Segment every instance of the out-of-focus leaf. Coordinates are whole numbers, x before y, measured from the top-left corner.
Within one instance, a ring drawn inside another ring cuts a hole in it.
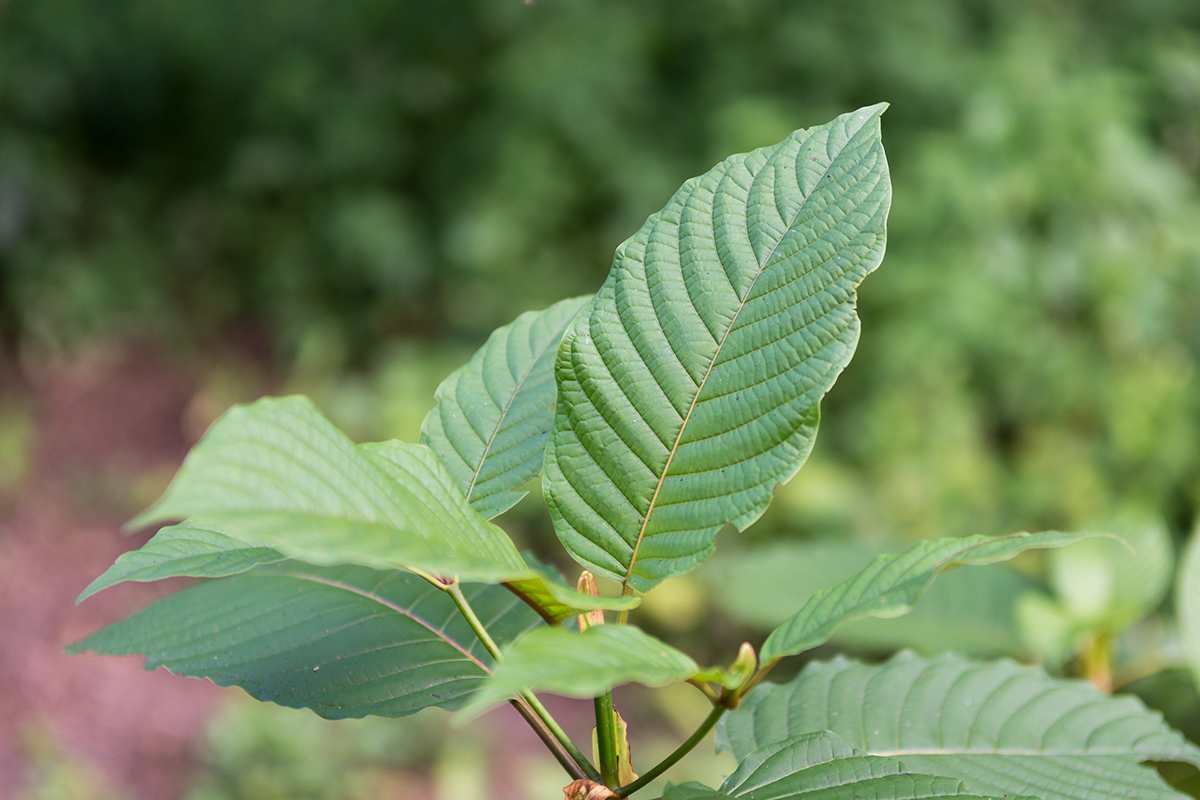
[[[553,422],[556,389],[553,378],[554,357],[565,328],[591,297],[582,297],[561,301],[544,310],[522,314],[512,323],[496,330],[464,366],[452,373],[438,388],[434,403],[421,428],[421,442],[432,448],[471,504],[484,518],[491,519],[510,508],[527,492],[516,490],[541,472],[546,440]]]
[[[1051,558],[1050,580],[1069,615],[1079,622],[1113,631],[1122,630],[1151,611],[1162,601],[1169,589],[1174,559],[1170,535],[1161,521],[1126,517],[1117,520],[1106,529],[1123,539],[1093,538],[1055,552]]]
[[[1062,547],[1090,534],[1045,533],[1022,533],[999,537],[978,536],[931,540],[918,543],[904,553],[879,556],[856,576],[838,585],[818,592],[795,614],[772,632],[762,647],[761,659],[765,662],[800,653],[824,643],[839,626],[852,620],[870,617],[892,618],[906,613],[919,601],[939,573],[955,566],[980,566],[1008,560],[1027,549]]]
[[[1136,797],[1140,800],[1178,800],[1182,798],[1142,761],[1179,761],[1200,765],[1200,750],[1163,723],[1161,716],[1147,710],[1135,697],[1108,697],[1087,682],[1055,680],[1039,669],[1019,666],[1009,661],[977,662],[951,654],[925,659],[905,651],[882,665],[866,665],[842,659],[809,664],[789,685],[763,684],[718,725],[717,745],[741,760],[762,747],[804,733],[829,730],[867,753],[899,759],[909,770],[961,779],[969,791],[989,796],[1026,795],[1052,800],[1096,800],[1113,797]]]
[[[746,755],[718,792],[693,784],[668,788],[662,800],[718,800],[743,797],[749,800],[859,800],[870,797],[879,800],[925,800],[929,798],[958,798],[962,800],[984,800],[977,795],[967,791],[962,781],[952,778],[909,772],[899,760],[869,755],[853,747],[840,737],[826,730],[793,736],[765,746]],[[1009,800],[1033,800],[1011,796]]]
[[[851,622],[835,631],[831,640],[852,647],[881,650],[907,647],[926,653],[954,650],[977,655],[1018,654],[1026,649],[1014,619],[1014,605],[1021,594],[1030,590],[1034,583],[1015,570],[999,563],[984,570],[954,570],[941,576],[908,615],[888,620],[864,619]],[[768,629],[780,624],[815,593],[850,577],[881,552],[878,548],[847,542],[783,542],[732,555],[719,553],[706,564],[701,574],[719,606],[744,622]]]
[[[238,685],[256,698],[288,706],[309,708],[324,717],[403,716],[432,705],[457,710],[488,676],[492,661],[448,595],[421,579],[405,572],[381,572],[359,567],[324,568],[290,563],[259,567],[249,573],[208,582],[166,598],[68,648],[69,654],[91,650],[108,655],[143,654],[147,670],[163,666],[178,674],[208,678],[220,685]],[[466,585],[463,591],[494,639],[506,644],[542,624],[537,615],[502,587]]]
[[[635,682],[654,687],[685,680],[702,674],[709,679],[719,680],[722,674],[719,670],[704,671],[687,655],[631,625],[599,625],[578,633],[559,628],[545,628],[532,631],[503,652],[504,657],[493,675],[483,686],[464,712],[469,716],[477,715],[523,690],[546,691],[571,697],[588,698],[597,696],[618,685]]]
[[[882,261],[891,188],[878,125],[884,104],[843,115],[825,125],[796,132],[777,145],[727,159],[704,175],[686,182],[669,203],[617,250],[611,273],[587,311],[565,333],[555,366],[559,403],[547,453],[543,486],[558,535],[570,553],[588,569],[641,591],[695,568],[712,553],[715,534],[727,522],[742,530],[764,513],[775,487],[791,478],[807,458],[815,439],[820,401],[850,359],[859,337],[856,286]]]
[[[162,529],[138,550],[123,554],[107,571],[93,581],[77,598],[77,603],[104,589],[125,581],[147,582],[178,576],[216,578],[242,573],[259,564],[267,564],[284,560],[285,556],[269,548],[249,546],[218,532],[204,528],[199,522],[192,521]]]
[[[1184,656],[1195,677],[1198,687],[1200,687],[1200,526],[1192,534],[1182,557],[1176,584],[1176,610]]]

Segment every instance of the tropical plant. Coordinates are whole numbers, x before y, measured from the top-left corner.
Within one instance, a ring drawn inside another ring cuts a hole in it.
[[[945,569],[1003,562],[1030,548],[1059,548],[1089,535],[1052,532],[928,540],[900,553],[882,554],[846,581],[813,594],[756,648],[745,642],[727,667],[707,667],[627,621],[643,594],[706,561],[723,526],[743,531],[764,512],[776,487],[794,477],[814,445],[821,400],[851,358],[859,336],[856,287],[882,261],[891,189],[877,105],[793,134],[774,146],[729,158],[684,186],[618,250],[608,279],[594,297],[564,301],[498,330],[467,364],[441,384],[418,445],[397,441],[355,445],[302,397],[266,399],[230,410],[200,439],[162,498],[131,525],[173,522],[87,587],[80,599],[117,583],[185,576],[216,578],[172,596],[70,647],[70,651],[145,655],[146,665],[241,687],[255,697],[331,717],[403,716],[433,705],[470,717],[507,701],[521,713],[567,772],[571,800],[629,796],[653,782],[716,727],[718,742],[740,765],[720,789],[669,784],[663,798],[1039,797],[1043,798],[1180,797],[1145,761],[1200,764],[1198,749],[1133,698],[1112,699],[1086,683],[1062,681],[1016,663],[900,655],[884,665],[813,662],[785,686],[762,682],[779,661],[820,647],[847,621],[905,615]],[[711,702],[712,713],[674,753],[635,775],[623,720],[612,704],[612,688],[631,681],[653,687],[688,681]],[[552,569],[522,555],[504,531],[488,521],[512,506],[539,472],[558,538],[584,570],[573,589]],[[595,766],[542,705],[537,691],[593,700],[596,714]],[[596,575],[620,584],[619,596],[599,596]]]

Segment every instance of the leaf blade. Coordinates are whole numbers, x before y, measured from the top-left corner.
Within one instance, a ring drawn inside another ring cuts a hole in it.
[[[857,575],[840,584],[818,592],[795,614],[772,632],[762,647],[761,658],[765,663],[811,649],[827,641],[838,627],[846,622],[867,617],[893,617],[908,612],[920,598],[940,572],[957,565],[976,566],[1007,560],[1027,549],[1061,547],[1092,535],[1044,532],[1035,534],[1022,533],[998,537],[977,536],[922,541],[903,553],[880,555]]]
[[[881,261],[890,186],[877,127],[883,105],[844,115],[825,126],[797,132],[777,146],[731,158],[682,187],[670,203],[617,251],[612,272],[586,314],[575,321],[562,340],[555,368],[560,393],[554,431],[547,447],[544,488],[559,537],[574,557],[590,569],[644,592],[665,578],[693,569],[711,553],[716,531],[728,521],[743,530],[764,511],[774,486],[791,478],[810,452],[819,416],[818,403],[850,358],[858,335],[854,288]]]
[[[434,405],[422,424],[420,441],[432,448],[472,505],[484,517],[490,519],[511,508],[525,493],[518,488],[540,473],[546,441],[553,423],[555,396],[553,377],[554,354],[567,326],[591,296],[563,300],[541,311],[524,313],[508,325],[497,329],[465,365],[454,372],[437,388]]]

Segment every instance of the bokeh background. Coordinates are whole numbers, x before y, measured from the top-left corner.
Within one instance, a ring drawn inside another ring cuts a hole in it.
[[[415,438],[437,384],[496,328],[522,312],[598,288],[615,248],[683,182],[721,159],[881,99],[895,191],[886,261],[860,291],[863,338],[855,359],[825,403],[821,436],[811,461],[753,530],[718,540],[723,559],[649,597],[642,624],[716,662],[771,619],[751,590],[771,564],[798,565],[781,578],[805,595],[802,566],[821,563],[816,582],[844,561],[920,538],[1045,528],[1121,530],[1152,543],[1132,579],[1103,552],[1026,561],[1002,575],[986,642],[979,619],[947,623],[932,612],[904,635],[864,627],[841,644],[871,657],[902,645],[1013,655],[1133,689],[1195,736],[1200,702],[1180,659],[1171,603],[1172,554],[1187,540],[1200,508],[1200,12],[1196,0],[691,0],[442,0],[0,0],[0,797],[48,799],[430,798],[556,798],[563,781],[502,713],[469,731],[450,731],[440,711],[401,721],[324,722],[308,713],[252,704],[238,691],[139,669],[136,659],[65,658],[62,645],[180,585],[118,587],[75,609],[72,598],[117,555],[147,537],[122,538],[118,526],[162,489],[187,448],[228,405],[269,393],[305,391],[355,439]],[[703,710],[685,693],[652,698],[627,694],[645,723],[634,756],[668,752]],[[526,546],[554,560],[553,535],[535,493],[500,521]],[[683,777],[711,780],[729,765],[706,756],[685,763]],[[587,737],[587,718],[560,704],[578,734]]]

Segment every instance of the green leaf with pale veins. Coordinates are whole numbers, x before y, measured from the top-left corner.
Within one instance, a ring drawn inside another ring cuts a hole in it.
[[[508,510],[527,493],[517,489],[540,473],[547,439],[553,422],[556,390],[553,370],[555,353],[567,326],[591,296],[561,301],[542,311],[522,313],[513,323],[497,329],[465,365],[451,374],[437,389],[434,406],[423,422],[420,441],[432,448],[473,507],[488,520]]]
[[[1078,533],[1043,532],[1034,534],[1021,533],[998,537],[976,536],[922,541],[903,553],[880,555],[855,576],[839,584],[814,594],[800,610],[772,632],[763,646],[760,658],[764,663],[800,653],[827,642],[837,628],[849,621],[870,617],[890,618],[907,613],[921,598],[938,575],[950,567],[986,565],[1008,560],[1028,549],[1061,547],[1094,534]]]
[[[980,795],[967,791],[963,782],[957,779],[910,772],[896,759],[868,755],[834,734],[823,731],[794,736],[766,746],[746,755],[718,792],[695,784],[668,787],[662,800],[720,800],[724,798],[747,798],[751,800],[861,800],[924,800],[928,798],[959,798],[963,800],[980,800]],[[1008,796],[1008,800],[1029,800],[1033,799]]]
[[[1052,800],[1108,800],[1120,796],[1145,800],[1184,800],[1142,761],[1182,761],[1200,765],[1200,750],[1166,725],[1160,716],[1132,697],[1108,697],[1087,682],[1055,680],[1040,669],[1019,666],[1010,661],[978,662],[950,654],[924,659],[905,651],[882,665],[866,665],[841,658],[809,665],[787,685],[764,684],[753,691],[737,710],[727,715],[717,727],[717,746],[742,760],[761,748],[803,733],[829,730],[866,753],[897,759],[910,771],[963,779],[969,792],[988,796],[1025,795]]]
[[[558,407],[546,455],[543,486],[559,537],[574,557],[593,571],[641,591],[698,566],[712,552],[717,531],[728,522],[743,530],[763,513],[776,486],[792,478],[808,456],[816,435],[820,401],[850,359],[859,336],[856,287],[882,260],[891,189],[878,123],[883,104],[844,115],[826,125],[796,132],[778,145],[732,157],[687,184],[617,251],[609,277],[594,300],[567,330],[557,356]]]
[[[165,599],[67,648],[70,654],[91,650],[108,655],[144,654],[146,670],[164,666],[176,674],[208,678],[221,686],[238,685],[255,698],[287,706],[309,708],[324,717],[405,716],[432,705],[453,710],[461,707],[490,673],[492,661],[447,594],[408,572],[379,572],[361,567],[322,568],[290,562],[199,585]],[[542,624],[538,616],[510,593],[497,586],[463,585],[464,593],[494,639],[506,644]]]
[[[528,567],[507,535],[473,510],[430,448],[396,441],[355,445],[302,397],[266,398],[245,406],[236,406],[219,419],[189,454],[162,499],[130,524],[140,526],[158,521],[193,517],[209,531],[237,540],[244,547],[270,548],[285,556],[320,566],[355,564],[376,569],[417,569],[468,581],[509,583],[551,623],[593,608],[628,608],[630,599],[591,598],[551,581]],[[158,577],[168,577],[165,565]]]
[[[92,582],[77,598],[77,603],[104,589],[125,581],[149,582],[177,576],[216,578],[242,573],[257,565],[277,562],[286,559],[283,555],[269,548],[249,546],[216,531],[207,529],[200,521],[192,520],[182,524],[163,528],[138,550],[121,555],[107,571]]]
[[[720,680],[722,673],[718,670],[702,671],[690,657],[632,625],[598,625],[579,634],[562,628],[540,628],[529,633],[503,652],[504,657],[493,675],[482,687],[464,713],[474,717],[522,691],[544,691],[576,698],[593,698],[621,684],[637,682],[654,688],[700,675],[709,680]]]

